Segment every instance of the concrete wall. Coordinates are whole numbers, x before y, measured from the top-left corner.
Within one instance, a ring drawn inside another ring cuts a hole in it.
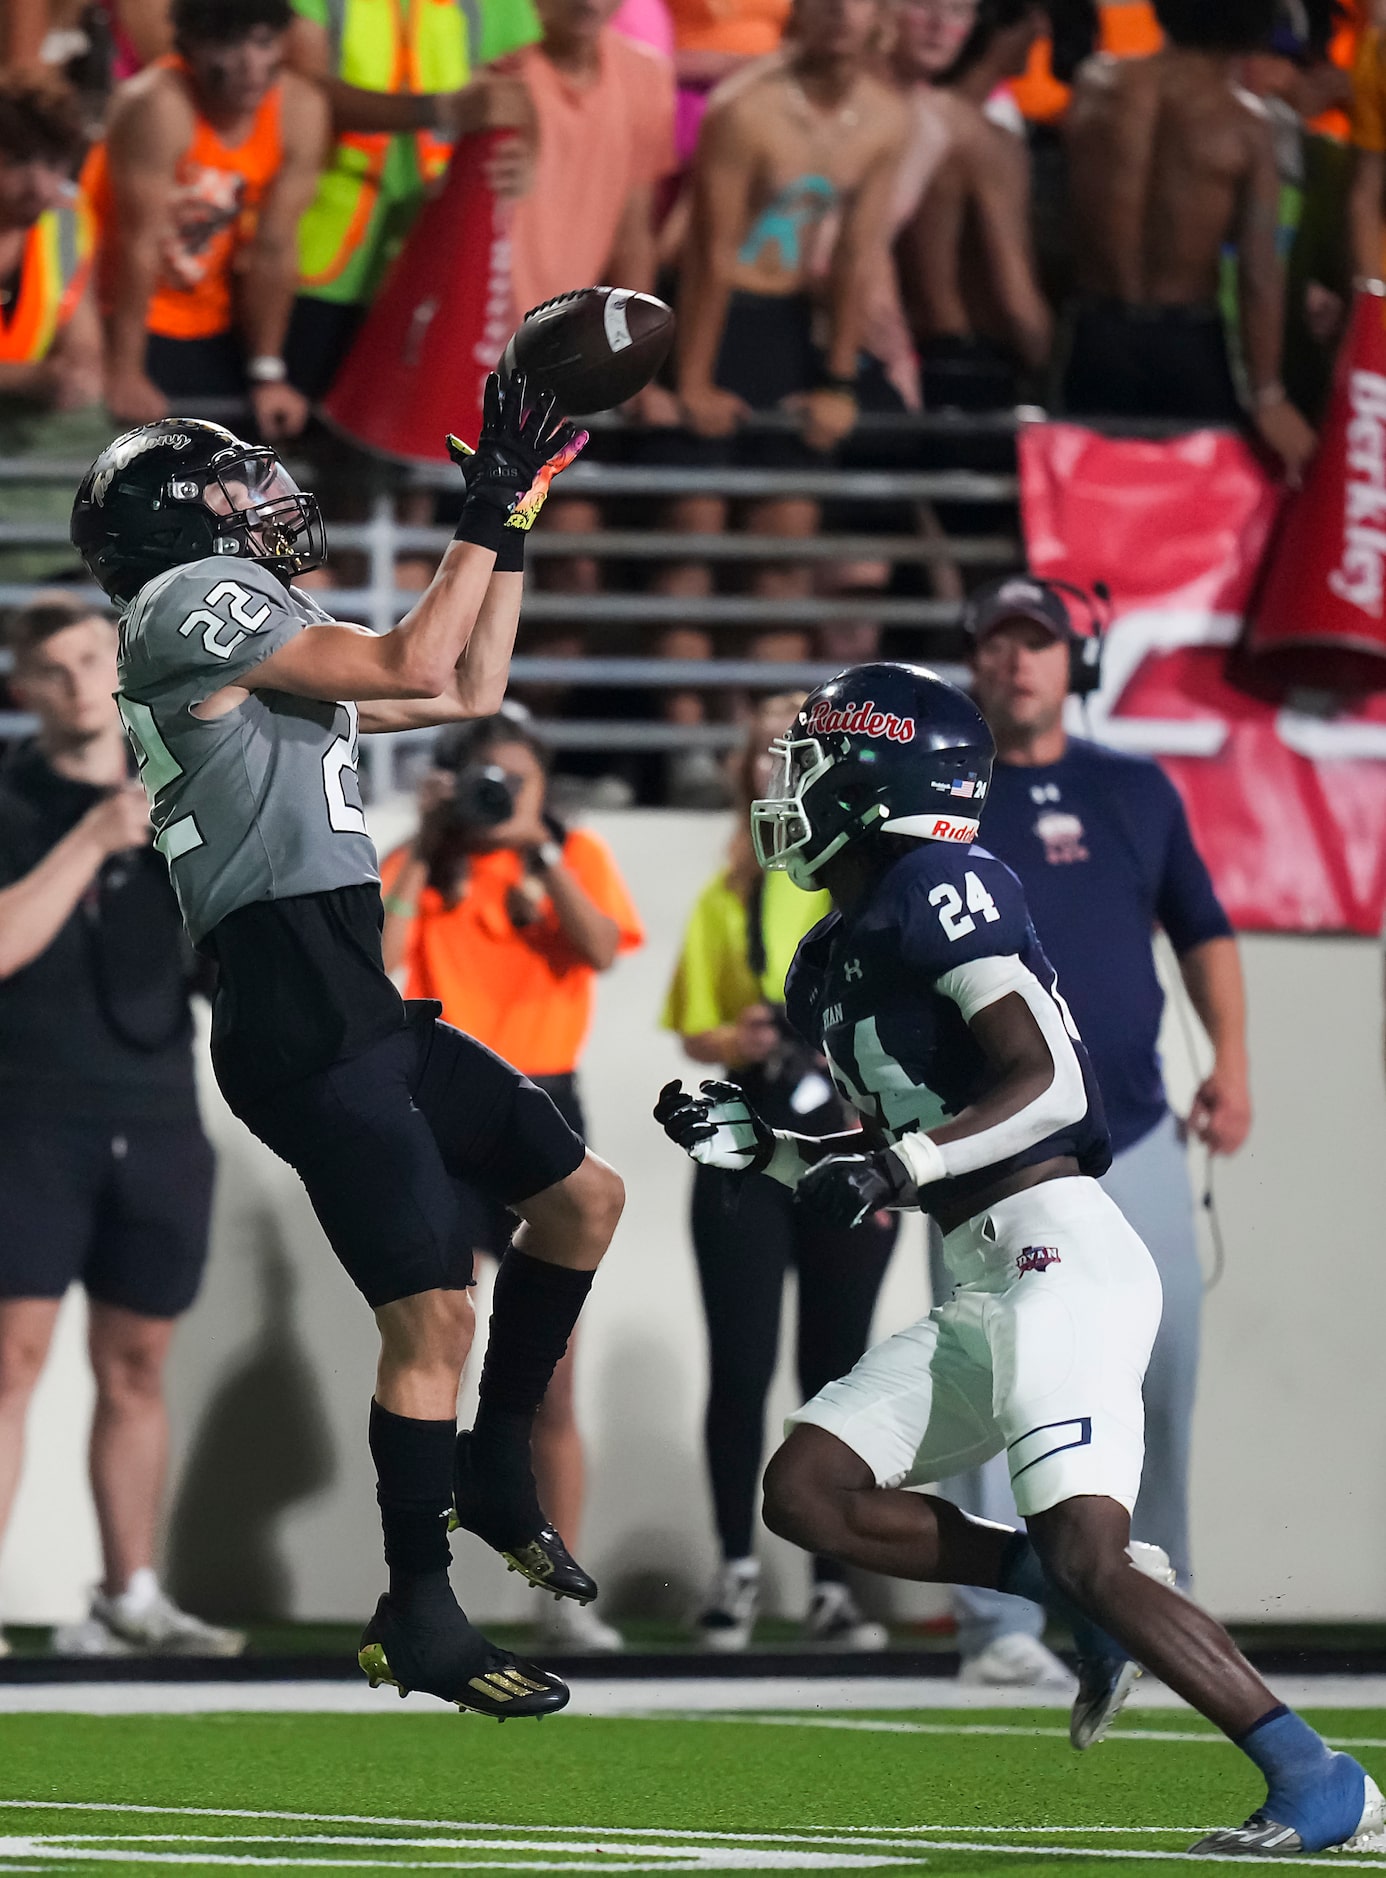
[[[1195,1546],[1202,1596],[1224,1616],[1278,1618],[1386,1618],[1386,1386],[1380,1354],[1386,1287],[1380,1244],[1386,1208],[1386,1106],[1380,1060],[1381,996],[1377,947],[1359,941],[1252,938],[1245,945],[1251,1000],[1257,1130],[1242,1157],[1217,1169],[1217,1205],[1227,1246],[1226,1272],[1209,1297],[1196,1446]],[[373,1486],[364,1439],[373,1360],[371,1320],[331,1257],[292,1174],[260,1149],[225,1111],[208,1079],[204,1109],[221,1154],[214,1251],[206,1287],[177,1344],[171,1381],[179,1460],[169,1532],[170,1577],[184,1599],[209,1612],[357,1618],[371,1606],[381,1579]],[[659,1084],[685,1067],[675,1042],[654,1027],[684,917],[695,889],[718,863],[727,831],[722,818],[636,812],[597,819],[638,895],[651,943],[606,978],[584,1078],[594,1145],[625,1173],[629,1210],[584,1319],[579,1405],[589,1443],[592,1483],[583,1553],[615,1609],[684,1612],[714,1561],[698,1442],[706,1357],[685,1222],[686,1168],[648,1118]],[[21,1502],[0,1559],[0,1616],[13,1623],[74,1616],[99,1568],[81,1461],[90,1397],[82,1369],[80,1300],[73,1299],[34,1413]],[[457,1548],[468,1607],[485,1618],[524,1615],[532,1597],[473,1541]],[[885,1333],[927,1306],[921,1228],[908,1223],[877,1316]],[[797,1554],[765,1538],[771,1600],[800,1609],[806,1577]],[[882,1587],[888,1607],[915,1615],[939,1607],[933,1590]],[[1191,1086],[1188,1042],[1172,1025],[1167,1059],[1176,1091]],[[796,1399],[782,1363],[770,1424]],[[399,815],[375,818],[382,845],[399,832]]]

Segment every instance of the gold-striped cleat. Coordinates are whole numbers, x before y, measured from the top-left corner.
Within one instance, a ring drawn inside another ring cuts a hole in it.
[[[547,1521],[534,1497],[532,1481],[526,1481],[516,1499],[533,1501],[533,1510],[522,1522],[513,1510],[502,1510],[492,1503],[493,1493],[484,1486],[471,1462],[470,1435],[465,1431],[459,1436],[454,1478],[454,1504],[449,1519],[449,1531],[466,1530],[479,1537],[503,1557],[508,1569],[521,1575],[532,1587],[585,1605],[597,1599],[598,1584],[572,1556],[559,1532]],[[528,1535],[517,1540],[516,1528]]]
[[[541,1717],[567,1706],[570,1690],[560,1678],[493,1645],[472,1630],[480,1648],[447,1648],[451,1640],[403,1623],[384,1596],[362,1638],[357,1660],[371,1687],[393,1686],[401,1698],[413,1692],[429,1693],[456,1704],[460,1712],[481,1714],[502,1721],[515,1717]]]

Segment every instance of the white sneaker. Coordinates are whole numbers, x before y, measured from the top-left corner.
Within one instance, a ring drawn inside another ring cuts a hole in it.
[[[704,1648],[717,1653],[741,1652],[748,1647],[753,1632],[759,1595],[760,1566],[753,1558],[727,1561],[722,1567],[705,1604],[695,1621],[694,1634]]]
[[[535,1627],[534,1648],[559,1654],[616,1654],[624,1649],[624,1639],[619,1630],[604,1621],[591,1605],[579,1605],[567,1598],[545,1606],[543,1615]]]
[[[77,1622],[56,1626],[52,1634],[51,1649],[53,1654],[65,1657],[129,1656],[136,1653],[135,1646],[118,1635],[98,1616],[91,1614]]]
[[[0,1629],[0,1658],[3,1658],[11,1654],[11,1647],[4,1633],[3,1629]]]
[[[995,1638],[981,1651],[963,1662],[958,1679],[961,1684],[986,1687],[1050,1689],[1072,1694],[1076,1687],[1076,1679],[1061,1661],[1038,1639],[1025,1632],[1010,1632]]]
[[[126,1591],[112,1599],[97,1591],[93,1596],[91,1617],[119,1639],[151,1654],[218,1657],[239,1656],[248,1642],[244,1632],[210,1624],[180,1609],[158,1583],[151,1570],[137,1572]]]
[[[803,1628],[804,1640],[815,1647],[855,1651],[881,1651],[889,1645],[889,1634],[885,1626],[863,1616],[850,1589],[843,1583],[825,1582],[815,1585]]]

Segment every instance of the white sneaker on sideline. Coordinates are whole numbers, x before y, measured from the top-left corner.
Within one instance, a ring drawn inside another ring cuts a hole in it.
[[[11,1647],[2,1628],[0,1631],[0,1659],[11,1654]]]
[[[740,1652],[748,1648],[754,1627],[759,1594],[760,1566],[754,1559],[729,1560],[722,1566],[706,1601],[693,1626],[695,1638],[705,1649],[720,1653]]]
[[[1010,1632],[995,1638],[981,1651],[963,1662],[958,1679],[961,1684],[987,1687],[1052,1689],[1072,1693],[1076,1687],[1076,1679],[1061,1661],[1038,1639],[1025,1632]]]
[[[79,1621],[57,1626],[53,1629],[50,1648],[54,1655],[66,1657],[128,1656],[136,1654],[135,1646],[121,1638],[96,1615],[90,1614]]]
[[[804,1640],[813,1647],[855,1651],[881,1651],[889,1645],[889,1634],[885,1625],[864,1617],[848,1585],[837,1582],[825,1582],[815,1585],[803,1628]]]
[[[534,1649],[561,1654],[617,1654],[625,1648],[624,1638],[618,1629],[603,1620],[591,1605],[579,1605],[568,1598],[546,1604],[542,1616],[535,1626]]]
[[[181,1610],[158,1583],[152,1571],[137,1571],[126,1591],[111,1599],[99,1591],[93,1595],[91,1618],[126,1643],[151,1654],[216,1657],[238,1656],[245,1650],[247,1639],[244,1632],[211,1624]]]

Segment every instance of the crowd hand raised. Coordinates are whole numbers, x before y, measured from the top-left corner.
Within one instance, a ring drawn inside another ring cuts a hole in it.
[[[894,1203],[910,1183],[902,1161],[888,1149],[869,1155],[838,1155],[822,1159],[804,1173],[796,1186],[796,1198],[832,1225],[844,1230],[854,1228],[878,1211]]]
[[[663,1088],[653,1114],[671,1140],[701,1165],[738,1173],[760,1172],[768,1163],[777,1143],[773,1132],[753,1110],[743,1092],[734,1084],[721,1081],[703,1081],[698,1097],[684,1090],[678,1078]]]

